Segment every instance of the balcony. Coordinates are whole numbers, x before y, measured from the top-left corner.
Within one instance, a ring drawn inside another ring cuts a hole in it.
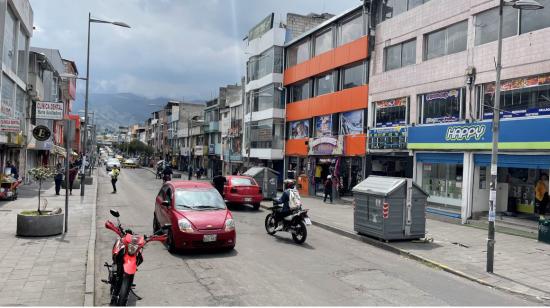
[[[205,133],[212,133],[219,132],[219,123],[218,121],[214,121],[214,122],[205,123],[204,125],[204,129]]]

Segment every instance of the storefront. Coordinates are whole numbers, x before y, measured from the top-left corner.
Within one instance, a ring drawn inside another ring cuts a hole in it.
[[[490,181],[489,167],[491,158],[490,151],[492,144],[492,123],[487,120],[474,123],[419,126],[409,128],[408,148],[415,151],[415,181],[431,195],[428,200],[432,205],[446,206],[460,209],[463,219],[478,217],[487,213]],[[528,117],[523,119],[503,120],[500,127],[497,187],[497,211],[503,215],[510,215],[524,217],[535,217],[535,186],[541,175],[550,173],[550,135],[547,130],[550,125],[550,117]]]

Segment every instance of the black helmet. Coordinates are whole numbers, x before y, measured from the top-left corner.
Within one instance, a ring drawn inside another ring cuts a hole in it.
[[[290,179],[286,179],[285,181],[284,179],[284,189],[292,189],[295,187],[295,183],[294,180]]]

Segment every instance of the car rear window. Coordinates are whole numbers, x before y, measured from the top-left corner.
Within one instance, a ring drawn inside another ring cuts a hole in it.
[[[234,186],[247,186],[256,185],[256,183],[250,178],[232,178],[231,180],[231,184]]]
[[[176,208],[183,210],[209,210],[224,209],[226,208],[225,203],[218,191],[215,189],[177,189],[175,195],[175,200]]]

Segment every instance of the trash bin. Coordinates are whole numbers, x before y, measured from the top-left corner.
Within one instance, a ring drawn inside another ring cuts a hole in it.
[[[550,244],[550,219],[539,219],[538,234],[538,241]]]
[[[358,233],[375,237],[385,240],[419,239],[425,237],[425,210],[427,202],[428,194],[424,191],[415,183],[411,179],[379,176],[370,176],[353,188],[355,205],[354,208],[354,230]]]
[[[272,199],[276,198],[277,190],[277,184],[279,172],[267,167],[252,167],[242,174],[248,176],[253,177],[262,189],[264,199]]]

